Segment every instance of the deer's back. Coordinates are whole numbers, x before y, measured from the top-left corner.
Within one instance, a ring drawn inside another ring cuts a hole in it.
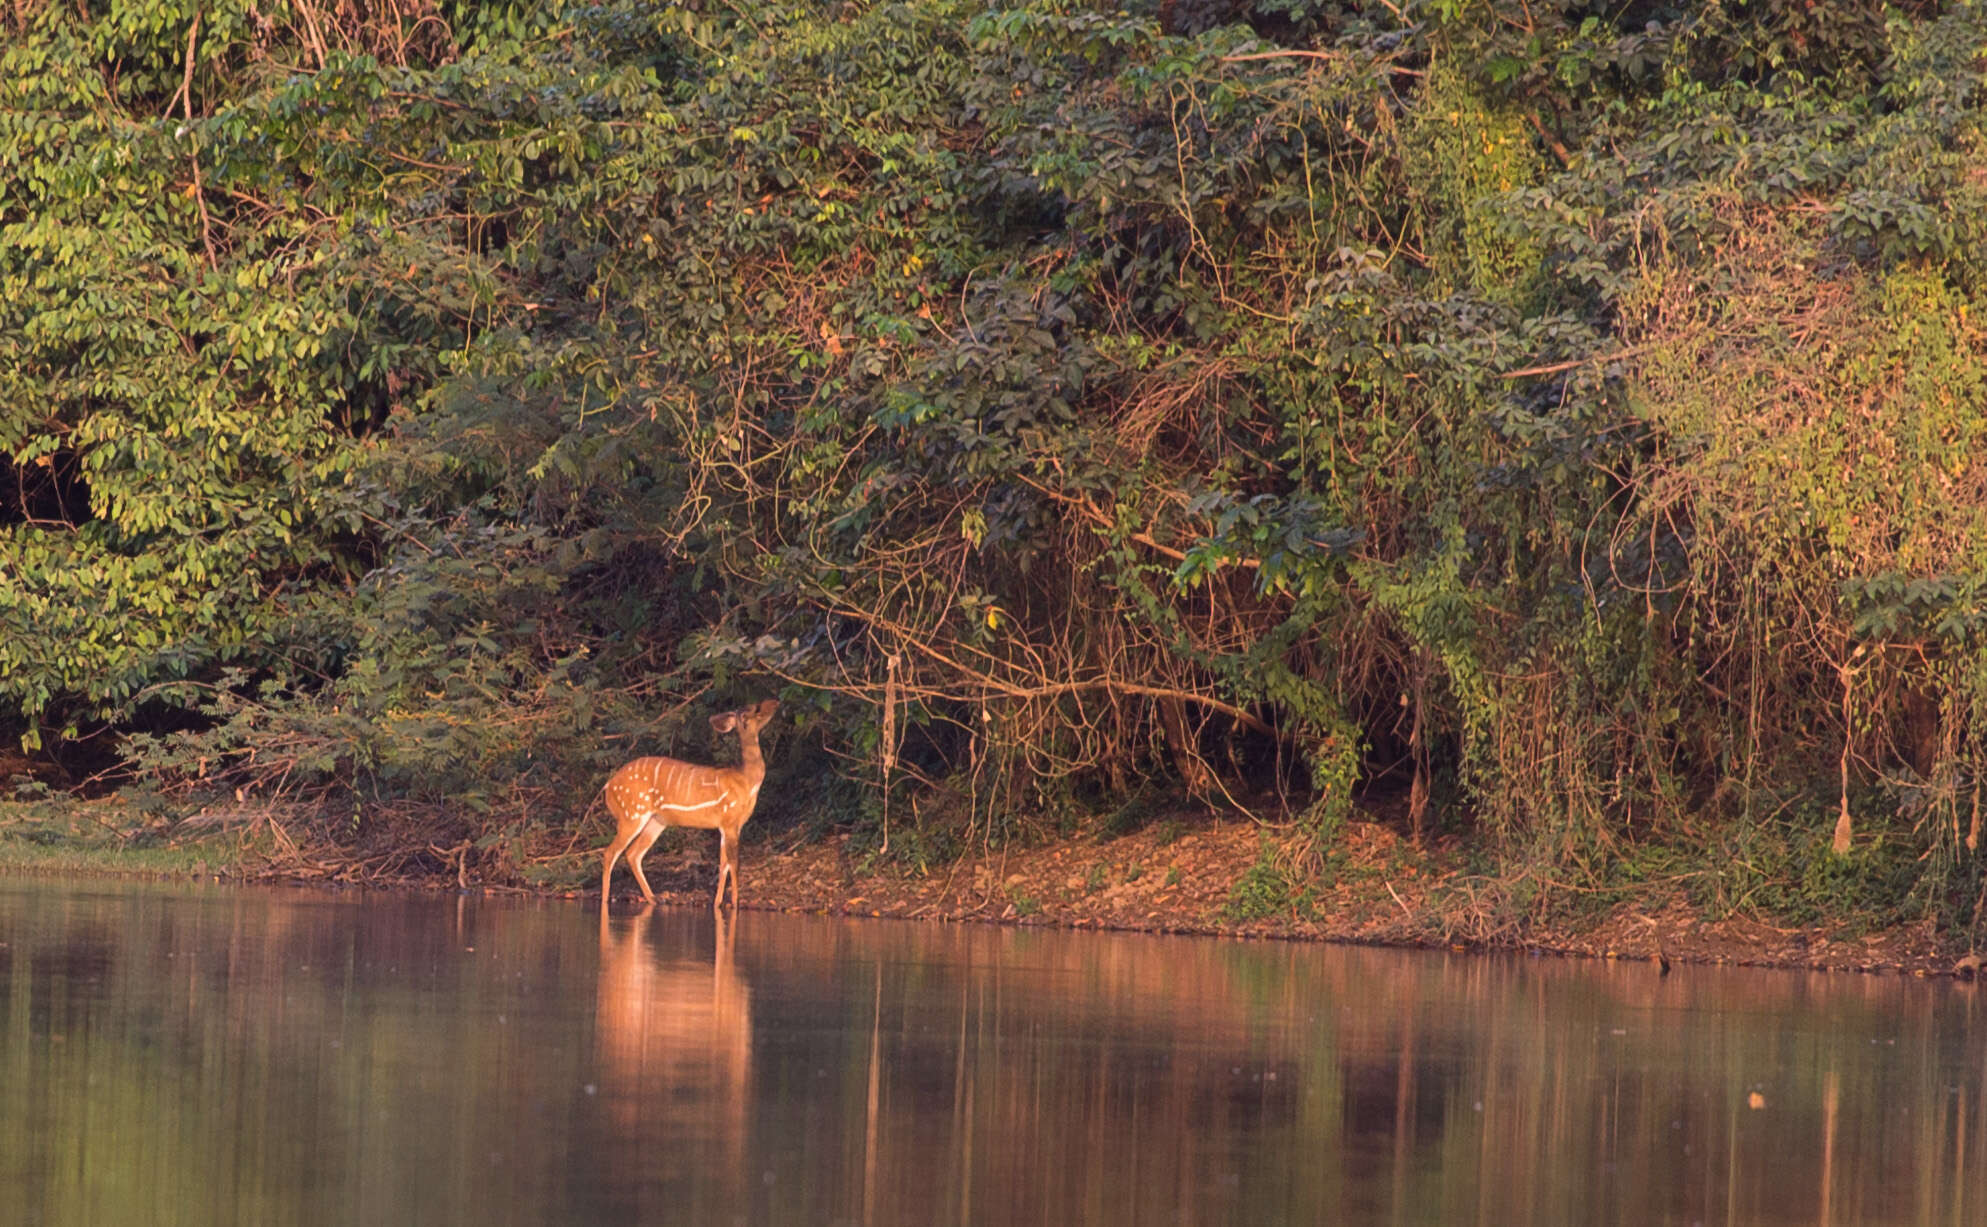
[[[698,819],[718,819],[733,798],[729,777],[737,773],[659,756],[635,759],[614,772],[605,786],[605,800],[609,810],[619,822],[638,818],[660,821],[669,825],[708,825]]]

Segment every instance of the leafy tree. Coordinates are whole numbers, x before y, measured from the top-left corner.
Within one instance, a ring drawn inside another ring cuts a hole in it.
[[[1600,879],[1649,839],[1708,849],[1780,822],[1795,843],[1901,841],[1928,854],[1920,902],[1968,918],[1977,899],[1982,484],[1978,479],[1982,16],[1974,5],[1312,0],[1095,6],[1070,0],[740,5],[193,5],[25,6],[8,18],[0,179],[0,699],[13,730],[62,754],[119,734],[118,757],[182,778],[354,800],[386,845],[477,837],[494,849],[569,818],[612,760],[676,736],[686,710],[780,688],[809,708],[788,794],[868,825],[909,795],[954,837],[1008,835],[1023,815],[1094,800],[1156,775],[1217,802],[1300,811],[1325,839],[1360,791],[1402,790],[1414,826],[1465,813],[1507,863]]]

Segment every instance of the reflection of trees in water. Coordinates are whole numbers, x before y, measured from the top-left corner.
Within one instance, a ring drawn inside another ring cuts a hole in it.
[[[1969,1037],[1979,1009],[1972,987],[1873,977],[1682,970],[1660,979],[1648,965],[1422,955],[1311,946],[854,922],[745,913],[720,935],[703,909],[596,921],[572,905],[219,893],[191,898],[120,891],[0,893],[0,1184],[59,1222],[272,1223],[448,1221],[477,1206],[494,1222],[616,1221],[1127,1222],[1271,1221],[1565,1223],[1641,1220],[1764,1224],[1973,1222],[1986,1152],[1987,1069]]]
[[[776,938],[761,926],[739,956],[752,961],[758,939],[842,966],[840,1124],[813,1114],[772,1128],[840,1134],[849,1183],[824,1213],[912,1221],[1015,1220],[1194,1221],[1346,1211],[1353,1221],[1587,1223],[1629,1217],[1767,1224],[1951,1220],[1984,1156],[1975,1114],[1987,1093],[1986,1074],[1948,1090],[1936,1070],[1973,1069],[1957,1019],[1973,1010],[1944,987],[1895,980],[1693,970],[1663,980],[1646,964],[1496,959],[1290,946],[887,926],[850,934],[813,923]],[[754,1150],[779,1153],[792,1136],[762,1131]]]
[[[560,965],[592,967],[591,938],[567,909],[518,908],[438,915],[433,900],[253,891],[198,892],[120,883],[77,891],[53,886],[0,891],[0,935],[11,956],[0,965],[0,1139],[0,1181],[8,1207],[32,1206],[28,1222],[192,1224],[457,1221],[464,1205],[543,1206],[566,1179],[565,1112],[547,1113],[542,1088],[582,1085],[578,1045],[537,1004]]]

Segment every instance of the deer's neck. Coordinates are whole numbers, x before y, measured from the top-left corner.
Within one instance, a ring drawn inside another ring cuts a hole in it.
[[[739,772],[749,787],[755,788],[762,782],[765,772],[765,765],[757,736],[741,737],[742,760]]]

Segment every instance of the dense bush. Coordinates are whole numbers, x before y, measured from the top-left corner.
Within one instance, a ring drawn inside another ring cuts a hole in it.
[[[1302,811],[1325,838],[1359,789],[1398,792],[1418,830],[1433,797],[1514,861],[1598,875],[1636,840],[1711,848],[1792,811],[1890,827],[1926,856],[1921,899],[1972,898],[1982,769],[1983,429],[1981,62],[1987,19],[1974,4],[1224,0],[1111,8],[1067,1],[540,5],[147,2],[15,5],[0,55],[0,716],[29,748],[255,789],[461,805],[473,829],[571,820],[614,758],[671,744],[686,711],[782,689],[801,714],[782,736],[790,802],[867,824],[895,811],[983,836],[1162,777],[1211,800]]]

